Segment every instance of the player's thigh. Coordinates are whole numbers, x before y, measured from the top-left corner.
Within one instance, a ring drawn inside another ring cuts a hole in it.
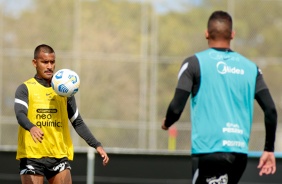
[[[67,169],[63,170],[62,172],[60,172],[48,180],[50,184],[72,184],[72,182],[71,173],[69,169]]]
[[[233,154],[236,156],[232,169],[229,174],[228,177],[229,175],[230,180],[230,184],[235,184],[239,183],[239,181],[243,174],[245,170],[247,165],[247,161],[248,159],[247,155],[243,154]]]
[[[22,184],[43,184],[44,180],[44,176],[40,175],[35,175],[23,174],[25,175],[21,175],[21,180]]]
[[[232,154],[220,153],[212,153],[210,154],[206,154],[197,156],[193,156],[192,160],[193,164],[193,183],[198,184],[218,183],[227,184],[228,178],[228,174],[235,158]]]

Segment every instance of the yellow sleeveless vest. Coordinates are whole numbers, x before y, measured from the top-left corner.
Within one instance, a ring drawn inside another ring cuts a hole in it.
[[[19,126],[18,135],[18,146],[16,159],[25,158],[37,158],[48,157],[59,158],[66,157],[70,160],[73,160],[73,146],[70,134],[69,126],[68,122],[67,105],[67,97],[62,97],[56,94],[52,87],[45,87],[40,84],[33,78],[32,78],[23,83],[28,87],[28,112],[27,116],[29,120],[43,131],[44,135],[42,143],[39,142],[35,143],[31,137],[30,132]]]

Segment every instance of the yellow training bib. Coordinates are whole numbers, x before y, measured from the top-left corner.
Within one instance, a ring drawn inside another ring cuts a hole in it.
[[[73,146],[70,134],[69,125],[67,110],[67,98],[57,95],[54,90],[50,87],[44,87],[33,78],[23,83],[28,87],[28,112],[27,116],[29,120],[43,131],[44,135],[42,143],[39,142],[35,143],[32,138],[30,132],[26,130],[20,126],[18,132],[18,142],[17,159],[24,158],[35,158],[50,157],[59,158],[66,157],[70,160],[73,160]]]

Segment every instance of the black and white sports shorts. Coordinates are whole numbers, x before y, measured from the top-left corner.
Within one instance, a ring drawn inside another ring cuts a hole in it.
[[[49,158],[45,157],[47,158],[42,158],[38,159],[34,158],[24,158],[20,159],[20,175],[28,174],[29,175],[42,175],[46,177],[47,179],[48,180],[60,172],[66,169],[71,169],[70,164],[67,158],[66,157],[64,158],[59,159],[57,158]]]
[[[244,172],[247,164],[247,154],[233,153],[229,153],[217,152],[219,153],[202,154],[192,155],[192,168],[193,184],[237,184]]]

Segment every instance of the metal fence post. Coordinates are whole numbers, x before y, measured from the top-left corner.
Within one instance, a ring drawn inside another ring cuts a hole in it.
[[[94,165],[95,161],[94,163],[95,157],[94,148],[90,147],[87,152],[87,184],[94,184]]]

